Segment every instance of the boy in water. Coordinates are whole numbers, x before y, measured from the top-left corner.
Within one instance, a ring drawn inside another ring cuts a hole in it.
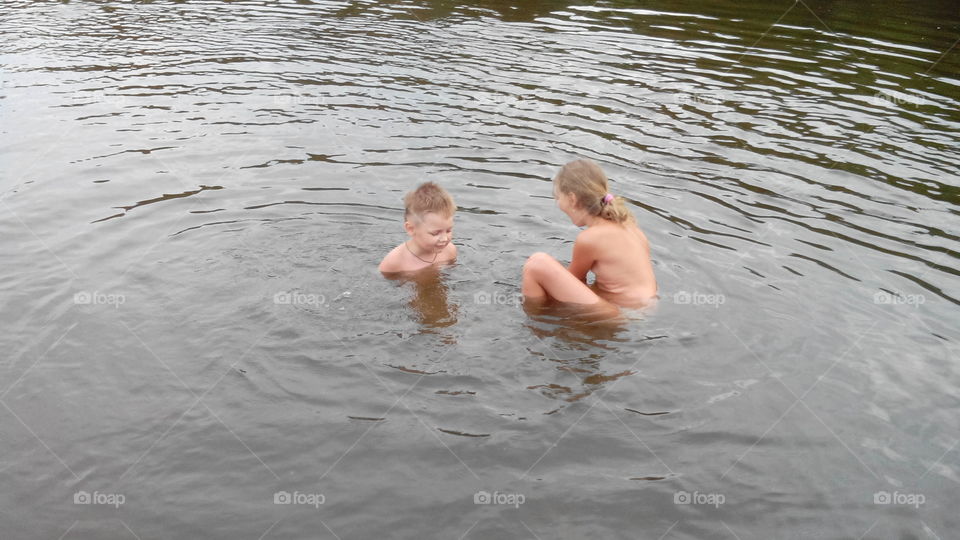
[[[448,192],[433,182],[425,182],[404,197],[405,209],[405,216],[404,228],[410,238],[387,254],[378,267],[381,272],[387,274],[416,271],[436,265],[451,262],[456,258],[457,250],[452,241],[453,218],[456,207],[452,198]]]

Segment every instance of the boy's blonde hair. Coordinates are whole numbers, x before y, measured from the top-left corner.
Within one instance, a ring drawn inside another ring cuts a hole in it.
[[[456,210],[456,206],[450,194],[443,188],[433,182],[427,182],[420,185],[413,191],[405,195],[404,200],[405,210],[404,219],[408,220],[412,217],[419,222],[425,214],[433,212],[445,218],[453,215]]]
[[[622,197],[615,196],[608,202],[603,201],[609,192],[608,178],[597,163],[588,159],[579,159],[564,165],[553,180],[559,192],[564,194],[573,193],[576,197],[578,206],[590,214],[618,223],[635,222],[635,218],[626,206]]]

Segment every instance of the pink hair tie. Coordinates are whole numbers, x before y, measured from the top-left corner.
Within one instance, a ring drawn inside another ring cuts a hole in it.
[[[602,202],[603,205],[607,205],[614,200],[614,196],[612,194],[608,193],[603,197]]]

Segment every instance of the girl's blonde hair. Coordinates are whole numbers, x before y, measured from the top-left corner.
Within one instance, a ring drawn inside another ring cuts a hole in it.
[[[609,193],[608,178],[597,163],[588,159],[579,159],[564,165],[553,180],[559,192],[564,194],[573,193],[576,197],[577,205],[590,214],[618,223],[635,222],[635,218],[626,205],[623,198],[618,196],[606,197]]]

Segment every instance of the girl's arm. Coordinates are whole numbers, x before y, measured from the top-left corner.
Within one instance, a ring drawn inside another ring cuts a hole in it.
[[[586,283],[587,273],[590,271],[597,259],[596,246],[594,245],[592,237],[586,234],[587,231],[583,231],[578,236],[574,244],[572,261],[568,267],[568,271],[581,281]]]

